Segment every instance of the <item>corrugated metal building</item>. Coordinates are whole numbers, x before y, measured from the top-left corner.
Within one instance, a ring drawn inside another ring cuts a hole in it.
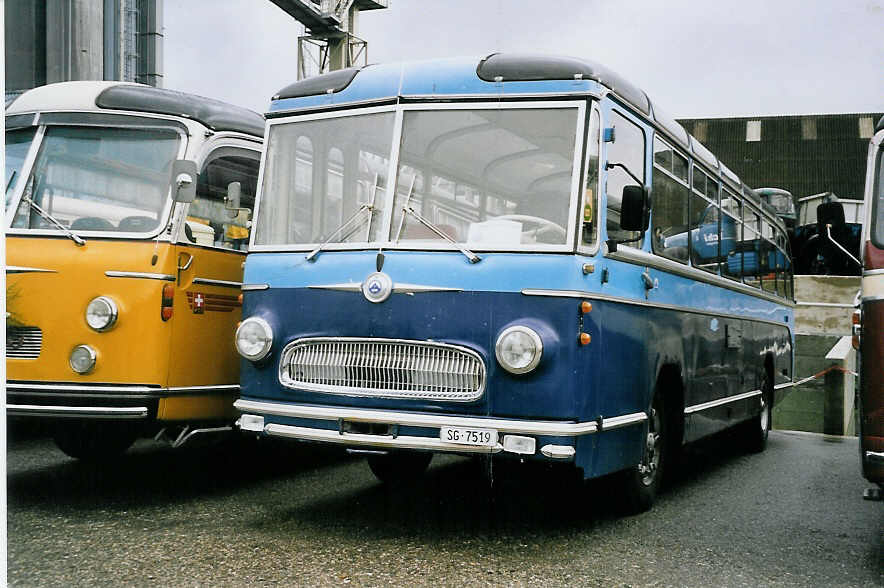
[[[679,121],[691,134],[704,144],[751,187],[779,187],[790,191],[796,198],[828,191],[833,192],[841,198],[861,199],[863,194],[867,149],[876,123],[883,115],[879,113],[784,116],[696,119],[683,119]]]

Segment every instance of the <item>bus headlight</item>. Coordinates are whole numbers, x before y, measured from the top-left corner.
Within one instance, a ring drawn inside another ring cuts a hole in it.
[[[542,356],[543,346],[540,336],[533,329],[523,326],[513,326],[504,330],[498,337],[495,348],[496,357],[501,366],[508,371],[515,374],[522,374],[533,370],[538,364]]]
[[[87,345],[77,345],[72,351],[70,355],[69,362],[72,369],[79,374],[86,374],[93,370],[96,363],[97,355],[94,349]]]
[[[99,332],[109,330],[116,323],[118,316],[118,309],[116,303],[110,298],[106,296],[99,296],[90,301],[87,306],[85,316],[87,324],[93,329]]]
[[[256,317],[251,317],[244,320],[239,326],[236,331],[235,338],[235,342],[237,350],[243,357],[252,361],[258,361],[266,357],[272,348],[273,333],[272,329],[268,323],[263,319]]]

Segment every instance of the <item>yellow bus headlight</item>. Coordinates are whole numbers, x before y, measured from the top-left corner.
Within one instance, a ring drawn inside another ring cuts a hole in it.
[[[87,306],[85,316],[87,324],[93,329],[100,332],[108,330],[113,327],[117,320],[118,316],[118,308],[115,302],[110,298],[106,296],[100,296],[93,299]]]

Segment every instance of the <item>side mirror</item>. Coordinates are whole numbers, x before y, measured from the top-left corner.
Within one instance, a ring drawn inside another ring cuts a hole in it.
[[[197,167],[195,162],[188,160],[177,160],[173,163],[171,179],[172,177],[173,201],[183,203],[189,203],[194,201],[196,194],[196,187],[198,175]]]
[[[240,210],[241,182],[230,182],[227,187],[227,195],[225,201],[225,207],[228,217],[232,219],[236,218],[239,214]]]
[[[631,185],[623,187],[620,216],[620,228],[625,231],[643,231],[647,229],[650,215],[650,193],[649,189],[643,186]]]
[[[842,203],[838,202],[825,202],[817,206],[817,221],[820,228],[822,229],[821,234],[825,232],[825,226],[830,225],[836,230],[843,228],[845,224],[845,215]]]
[[[251,214],[251,209],[240,207],[241,197],[241,183],[237,181],[228,184],[227,189],[227,195],[225,199],[225,209],[229,218],[234,219],[238,217],[241,211],[245,211],[248,219]]]

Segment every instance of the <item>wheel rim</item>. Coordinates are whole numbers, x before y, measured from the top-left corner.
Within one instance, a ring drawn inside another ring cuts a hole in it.
[[[660,433],[661,429],[660,416],[656,409],[652,409],[649,421],[648,430],[646,441],[645,454],[642,462],[639,468],[642,475],[641,481],[643,485],[648,486],[652,485],[655,481],[660,461]]]
[[[761,406],[760,423],[762,434],[768,430],[770,419],[770,415],[769,406],[762,394],[761,401]]]

